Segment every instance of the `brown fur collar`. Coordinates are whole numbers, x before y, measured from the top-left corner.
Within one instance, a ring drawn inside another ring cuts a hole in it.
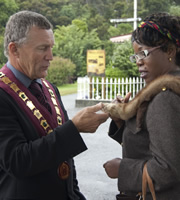
[[[162,91],[166,91],[164,90],[169,89],[171,90],[177,94],[180,95],[180,78],[179,76],[167,75],[163,75],[154,80],[143,88],[135,97],[134,99],[127,103],[103,103],[103,109],[102,109],[105,113],[109,113],[112,117],[119,118],[124,119],[122,120],[127,120],[131,118],[136,115],[137,117],[137,121],[138,125],[136,126],[140,126],[142,117],[143,117],[149,103],[155,95],[156,95]]]

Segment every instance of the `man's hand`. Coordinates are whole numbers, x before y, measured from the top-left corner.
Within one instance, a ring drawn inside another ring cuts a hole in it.
[[[72,119],[72,121],[80,133],[81,132],[85,132],[94,133],[101,123],[105,122],[109,116],[108,114],[104,113],[95,113],[102,109],[102,104],[100,103],[94,106],[87,107],[78,112]]]
[[[119,168],[121,160],[120,158],[117,158],[113,159],[109,161],[108,161],[102,166],[104,167],[107,174],[110,178],[118,178]]]

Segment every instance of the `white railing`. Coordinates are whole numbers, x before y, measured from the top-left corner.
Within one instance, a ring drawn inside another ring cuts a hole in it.
[[[129,78],[107,78],[87,77],[79,77],[77,81],[78,86],[77,93],[77,99],[82,99],[93,100],[97,99],[102,100],[112,100],[118,95],[124,96],[129,92],[131,92],[131,99],[134,98],[137,93],[145,86],[145,82],[141,78],[137,77]]]

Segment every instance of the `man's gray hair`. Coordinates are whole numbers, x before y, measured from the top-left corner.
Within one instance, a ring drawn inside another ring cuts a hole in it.
[[[42,15],[35,12],[29,11],[21,11],[12,15],[7,22],[4,37],[4,53],[7,58],[9,54],[8,50],[8,46],[10,42],[14,42],[18,44],[19,45],[23,44],[27,39],[27,36],[29,31],[31,27],[36,26],[42,29],[46,29],[48,30],[53,28],[51,23],[49,22],[47,18]]]

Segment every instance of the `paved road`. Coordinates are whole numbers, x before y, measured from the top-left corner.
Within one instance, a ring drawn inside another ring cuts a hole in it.
[[[106,174],[104,170],[103,165],[106,161],[116,157],[121,157],[122,153],[122,150],[119,144],[111,139],[107,135],[108,128],[109,126],[110,120],[107,120],[104,124],[100,125],[95,134],[91,134],[83,133],[81,134],[88,148],[88,150],[75,157],[75,162],[77,171],[77,175],[81,192],[86,196],[87,200],[115,200],[115,196],[118,192],[117,185],[117,179],[110,179]],[[75,108],[75,104],[76,94],[68,95],[62,97],[65,106],[71,119],[81,108]]]

